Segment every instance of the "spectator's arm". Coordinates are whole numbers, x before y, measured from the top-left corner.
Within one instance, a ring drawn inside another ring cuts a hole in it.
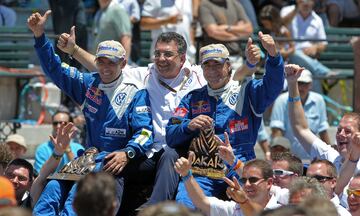
[[[122,35],[120,38],[120,42],[124,48],[126,52],[126,59],[129,59],[131,51],[131,43],[132,43],[131,39],[132,39],[131,35]]]
[[[178,14],[163,18],[158,18],[146,16],[142,16],[140,22],[141,28],[144,30],[150,30],[159,29],[162,25],[171,24],[176,24],[178,21]]]
[[[297,8],[295,5],[295,8],[290,12],[281,18],[283,24],[286,26],[290,25],[290,24],[296,15],[297,13]]]
[[[175,163],[174,167],[177,173],[182,176],[182,180],[184,183],[189,196],[191,199],[194,205],[204,213],[207,215],[210,215],[210,203],[209,201],[191,173],[191,166],[192,162],[195,158],[195,156],[194,152],[189,152],[189,155],[187,159],[183,157],[179,158]]]
[[[217,40],[222,41],[234,41],[239,39],[239,38],[236,34],[229,31],[228,26],[228,25],[209,24],[204,27],[204,29],[209,36]]]
[[[299,141],[307,152],[310,154],[313,142],[317,139],[316,135],[312,133],[308,126],[307,121],[305,117],[304,110],[301,103],[300,97],[297,80],[301,73],[303,69],[296,65],[288,65],[285,67],[285,71],[288,83],[289,95],[289,99],[292,100],[288,102],[289,113],[289,117],[293,132],[295,136]]]
[[[228,32],[232,33],[238,36],[239,37],[245,38],[250,36],[253,32],[253,27],[250,21],[242,21],[242,20],[233,25],[229,25],[227,31],[228,29]]]
[[[61,160],[61,158],[64,154],[65,151],[69,146],[71,138],[73,138],[76,132],[76,127],[71,122],[66,124],[62,124],[57,130],[57,134],[56,138],[50,136],[51,141],[54,145],[54,152],[52,156],[45,162],[40,171],[38,177],[34,181],[30,190],[30,196],[32,200],[32,206],[36,206],[35,205],[39,198],[43,189],[46,185],[47,181],[47,177],[55,171]]]

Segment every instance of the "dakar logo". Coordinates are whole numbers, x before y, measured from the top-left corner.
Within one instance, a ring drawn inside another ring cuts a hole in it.
[[[126,93],[119,93],[115,98],[115,102],[118,106],[123,105],[121,104],[125,101],[127,94]]]
[[[239,93],[233,93],[229,98],[229,102],[232,106],[233,105],[237,102],[238,94]]]

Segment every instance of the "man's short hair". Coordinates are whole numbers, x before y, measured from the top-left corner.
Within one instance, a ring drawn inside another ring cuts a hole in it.
[[[308,216],[306,209],[307,208],[299,207],[301,206],[285,205],[287,206],[282,206],[278,208],[274,209],[267,209],[261,212],[258,216],[283,216],[288,215],[295,216],[293,215],[300,216]]]
[[[319,181],[314,178],[309,177],[305,176],[300,176],[292,181],[289,188],[289,198],[293,197],[295,193],[299,192],[306,189],[310,189],[311,191],[311,197],[328,198],[328,197],[327,193],[324,187]]]
[[[355,119],[357,124],[357,128],[360,132],[360,114],[355,112],[347,112],[349,113],[345,113],[343,116],[343,118],[346,117],[350,117]]]
[[[9,162],[8,166],[7,166],[6,170],[9,169],[10,166],[19,166],[24,168],[28,170],[29,174],[29,182],[32,182],[34,177],[34,169],[31,163],[30,163],[26,160],[21,158],[17,158]]]
[[[73,122],[73,119],[69,110],[69,109],[63,106],[57,110],[52,116],[52,121],[54,121],[54,117],[59,114],[64,114],[68,115],[69,119],[69,122]]]
[[[89,173],[78,182],[77,189],[73,204],[74,208],[79,216],[95,215],[99,216],[103,216],[112,215],[114,210],[114,204],[116,201],[116,186],[114,178],[110,174],[103,172],[97,173]]]
[[[297,174],[299,175],[297,176],[302,176],[303,174],[303,165],[301,159],[294,155],[289,152],[280,152],[282,153],[277,153],[272,157],[272,161],[274,162],[279,161],[287,161],[289,166],[287,171],[291,171]]]
[[[171,41],[175,41],[177,45],[178,49],[178,53],[181,54],[185,54],[187,49],[187,44],[184,37],[181,35],[175,32],[164,32],[159,35],[157,39],[156,44],[160,42],[170,43]]]
[[[268,179],[273,177],[273,171],[271,166],[267,161],[260,159],[255,159],[250,161],[249,161],[245,164],[243,169],[247,168],[248,167],[256,167],[260,169],[262,173],[262,177],[265,179]]]
[[[317,164],[323,164],[327,166],[327,168],[326,172],[329,177],[337,178],[337,171],[335,165],[331,162],[325,159],[313,159],[315,160],[311,161],[310,165]]]
[[[174,216],[178,215],[185,216],[199,216],[204,215],[199,212],[193,211],[182,205],[173,201],[165,201],[155,205],[151,205],[151,206],[145,208],[139,212],[138,216],[159,216],[157,215],[166,216]]]
[[[299,206],[305,208],[306,210],[309,215],[320,215],[333,216],[337,216],[339,215],[337,210],[335,206],[332,201],[331,201],[327,198],[311,197],[304,200],[304,201],[299,204]]]

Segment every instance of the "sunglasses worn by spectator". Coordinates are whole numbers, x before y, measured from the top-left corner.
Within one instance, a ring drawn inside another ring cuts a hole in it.
[[[319,175],[315,175],[313,176],[308,176],[316,179],[320,182],[323,182],[333,179],[333,177]]]
[[[56,121],[52,122],[53,127],[54,126],[57,126],[59,124],[65,124],[69,122],[61,121]]]
[[[290,176],[295,174],[294,172],[281,169],[274,169],[273,172],[274,175],[277,176],[281,177]]]
[[[347,189],[347,192],[348,196],[354,195],[356,197],[360,197],[360,189],[353,189],[355,190],[351,189]]]
[[[250,184],[254,184],[259,182],[260,180],[264,180],[264,178],[252,177],[248,177],[250,178],[240,178],[239,180],[240,184],[245,185],[248,180]]]

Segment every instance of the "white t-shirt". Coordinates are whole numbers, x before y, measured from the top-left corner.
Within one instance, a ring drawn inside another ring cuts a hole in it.
[[[338,196],[335,193],[334,196],[331,200],[331,201],[335,206],[339,215],[342,216],[351,216],[351,215],[348,210],[347,210],[342,206],[340,205],[340,201]]]
[[[227,201],[221,200],[215,197],[208,197],[208,199],[210,203],[210,216],[242,216],[244,215],[240,207],[240,205],[233,201]],[[271,197],[264,210],[269,209],[273,209],[277,208],[281,206],[277,201],[275,196],[271,196]]]

